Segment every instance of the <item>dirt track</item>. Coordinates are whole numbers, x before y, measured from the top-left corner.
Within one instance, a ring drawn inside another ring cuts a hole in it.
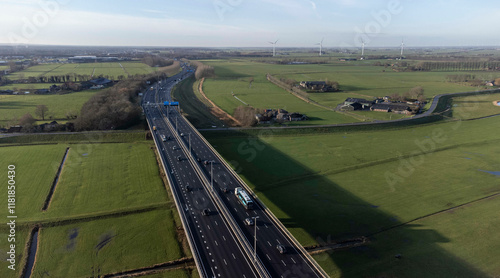
[[[227,113],[220,108],[213,102],[207,97],[203,91],[203,88],[204,78],[202,78],[198,87],[199,91],[202,95],[212,106],[213,107],[209,108],[210,112],[217,117],[223,121],[229,126],[233,127],[244,126],[239,121],[232,116]]]

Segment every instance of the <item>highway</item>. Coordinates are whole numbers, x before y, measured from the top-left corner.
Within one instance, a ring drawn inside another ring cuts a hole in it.
[[[155,100],[155,90],[148,89],[145,93],[143,99],[143,109],[150,125],[156,127],[156,131],[153,131],[153,136],[172,190],[182,221],[201,277],[259,277],[258,273],[249,260],[243,253],[237,240],[233,235],[225,221],[204,189],[200,180],[187,160],[183,155],[178,143],[173,139],[162,141],[161,135],[172,138],[173,136],[161,114],[157,106],[152,104]],[[187,73],[183,72],[162,82],[166,85],[160,90],[168,90]],[[210,209],[209,215],[201,214],[204,209]],[[183,157],[178,161],[179,156]],[[185,186],[189,185],[189,189]]]
[[[175,178],[191,178],[190,183],[197,191],[204,193],[210,189],[212,177],[213,179],[212,199],[218,198],[219,208],[225,211],[222,216],[227,212],[225,216],[228,225],[234,224],[242,236],[253,249],[255,231],[257,232],[256,255],[257,262],[264,266],[268,274],[272,277],[327,277],[324,272],[297,243],[284,227],[258,200],[254,209],[246,210],[239,202],[234,193],[234,188],[241,187],[249,191],[248,187],[224,161],[210,145],[185,118],[180,115],[176,108],[152,105],[156,107],[153,113],[147,114],[149,118],[153,117],[153,124],[161,128],[156,132],[170,135],[173,140],[161,146],[166,148],[164,152],[170,164],[174,164],[179,166],[178,170],[174,171]],[[164,85],[160,90],[156,100],[151,97],[146,100],[156,104],[171,100],[170,91],[174,83]],[[160,116],[160,108],[170,123],[166,129],[161,122],[166,120]],[[257,226],[245,224],[245,218],[252,218],[256,220]],[[284,245],[287,251],[282,255],[278,250],[276,245]],[[211,227],[218,230],[225,230],[221,225],[215,227],[212,221]],[[223,247],[232,250],[239,247],[232,246],[228,243]],[[207,195],[200,194],[198,198],[210,199]],[[183,159],[179,162],[174,159],[179,156]],[[210,209],[215,210],[214,204],[210,203]],[[194,178],[197,172],[199,179]],[[211,216],[204,219],[216,218]],[[252,256],[246,259],[253,260]],[[190,150],[192,155],[189,160]],[[175,144],[176,150],[172,149]],[[237,237],[237,233],[232,235]]]

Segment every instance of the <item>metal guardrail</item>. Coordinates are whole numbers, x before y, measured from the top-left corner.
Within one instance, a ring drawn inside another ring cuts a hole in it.
[[[252,196],[259,204],[276,225],[281,231],[295,246],[302,253],[304,257],[315,269],[320,274],[324,277],[329,277],[328,275],[293,236],[272,212],[259,200],[257,196],[245,182],[241,178],[234,170],[222,157],[202,135],[198,131],[183,115],[180,115],[188,124],[199,136],[202,140],[212,151],[219,159],[225,166],[228,170]]]
[[[203,185],[218,208],[221,213],[223,214],[224,218],[228,223],[229,227],[233,232],[250,261],[258,272],[261,277],[265,278],[270,276],[267,270],[258,256],[257,255],[258,262],[256,262],[252,259],[254,255],[253,253],[253,249],[248,242],[246,238],[241,231],[236,223],[235,219],[232,216],[228,211],[226,207],[215,193],[211,187],[210,183],[198,164],[189,152],[189,150],[186,144],[178,134],[168,119],[164,117],[163,119],[167,124],[171,130],[183,151],[201,180]]]

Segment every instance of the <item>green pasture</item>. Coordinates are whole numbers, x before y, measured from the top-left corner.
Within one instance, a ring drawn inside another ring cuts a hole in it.
[[[341,133],[324,135],[308,135],[280,136],[278,132],[266,131],[258,138],[242,133],[222,138],[208,136],[209,140],[243,177],[263,201],[304,246],[332,241],[372,235],[418,218],[499,193],[500,150],[498,133],[490,132],[500,126],[499,118],[494,117],[480,120],[449,122],[406,129]],[[336,252],[322,263],[332,277],[377,277],[384,274],[378,254],[366,251],[366,258],[359,264],[353,263],[354,255],[338,261]],[[430,241],[418,259],[425,260],[435,257],[448,265],[439,274],[444,277],[454,276],[458,271],[452,267],[461,264],[462,260],[458,259],[460,244],[453,241],[445,251],[440,244],[433,243],[434,238],[447,236],[438,232],[429,233],[423,232],[422,241]],[[407,248],[419,249],[418,234],[411,224],[401,227],[404,236],[415,238]],[[486,260],[500,260],[500,254],[491,250],[477,256]],[[496,238],[496,229],[483,229],[484,237]],[[477,266],[492,274],[498,273],[484,262]],[[377,242],[368,245],[367,250],[384,247]],[[363,264],[374,265],[374,270],[364,270]],[[394,253],[388,256],[384,264],[400,251],[391,249]],[[463,233],[473,231],[474,227],[464,227]],[[351,251],[363,254],[364,247]],[[391,248],[390,235],[384,242]],[[343,276],[338,273],[352,273],[360,274]],[[436,249],[436,254],[423,252]],[[407,277],[401,274],[388,277]],[[463,221],[473,221],[471,216]]]
[[[490,116],[493,115],[500,114],[500,107],[493,104],[494,101],[500,101],[500,93],[494,93],[490,94],[478,95],[473,96],[459,97],[454,97],[451,103],[453,107],[453,117],[455,118],[464,120]]]
[[[229,114],[233,114],[235,107],[246,105],[231,95],[232,92],[240,99],[249,105],[261,109],[284,109],[290,112],[297,112],[306,114],[311,120],[301,123],[310,125],[330,123],[336,123],[355,122],[357,120],[330,110],[308,104],[268,81],[265,76],[268,68],[275,68],[280,66],[255,63],[250,65],[246,62],[216,61],[210,61],[206,63],[213,66],[218,77],[214,79],[206,79],[203,86],[204,93],[217,105]],[[255,78],[250,88],[250,78]]]
[[[500,273],[500,269],[497,263],[500,257],[500,252],[495,243],[500,241],[499,233],[495,232],[500,228],[500,220],[497,216],[500,206],[499,197],[468,205],[451,211],[435,215],[389,231],[376,235],[368,246],[355,248],[348,250],[321,254],[313,256],[331,277],[465,277],[495,277]],[[395,254],[402,254],[402,259],[396,259]]]
[[[167,203],[167,196],[161,180],[158,175],[158,167],[153,153],[150,149],[149,144],[132,144],[84,144],[70,145],[69,154],[51,203],[47,212],[47,217],[62,217],[87,215],[105,212],[112,212],[129,209],[145,207],[150,205]]]
[[[37,259],[33,273],[35,277],[49,274],[52,277],[91,277],[140,268],[147,267],[181,258],[181,252],[179,244],[176,240],[176,233],[172,213],[177,213],[169,209],[163,209],[154,211],[109,219],[95,220],[90,222],[78,223],[56,227],[43,228],[39,235],[39,249],[37,253]]]
[[[7,77],[13,80],[31,77],[45,76],[78,75],[88,75],[96,77],[101,75],[106,76],[114,80],[118,79],[118,76],[122,75],[126,77],[129,75],[153,73],[154,69],[145,64],[138,62],[129,62],[116,62],[94,63],[82,63],[60,64],[45,64],[33,66],[25,70],[17,72],[7,75]]]
[[[154,155],[150,150],[149,144],[126,143],[116,144],[65,144],[22,146],[0,147],[0,153],[7,159],[3,161],[5,170],[10,163],[16,165],[16,178],[18,183],[24,185],[18,187],[18,204],[19,214],[24,216],[18,221],[27,222],[45,221],[90,216],[106,213],[113,213],[128,210],[139,209],[154,205],[167,204],[167,196],[161,180],[158,176],[158,168]],[[41,209],[51,187],[52,183],[65,151],[69,145],[70,150],[50,205],[46,212],[41,213]],[[6,190],[0,196],[6,197]]]
[[[16,184],[16,212],[19,217],[18,221],[22,222],[34,217],[40,216],[42,207],[51,187],[58,168],[66,150],[66,146],[61,144],[53,144],[51,145],[0,147],[1,167],[6,173],[8,165],[14,165],[16,174],[15,178]],[[0,196],[3,200],[7,200],[7,190],[0,190]],[[7,184],[7,173],[0,177],[2,184]],[[7,210],[0,210],[0,216],[5,219],[7,214]]]
[[[26,91],[28,91],[40,89],[48,89],[53,85],[57,85],[59,86],[63,84],[57,83],[23,83],[21,84],[13,84],[0,86],[0,90],[10,90],[17,91],[22,94]],[[2,97],[4,96],[0,96],[0,100]]]
[[[7,278],[19,278],[22,268],[22,262],[26,257],[25,251],[25,246],[27,242],[29,234],[29,230],[25,227],[16,227],[16,233],[15,242],[8,242],[9,230],[5,229],[6,225],[2,225],[2,229],[0,229],[0,277]],[[6,261],[7,257],[7,253],[9,250],[10,244],[16,244],[16,255],[15,270],[8,269],[10,262]]]
[[[79,114],[82,106],[91,97],[98,91],[92,90],[86,90],[88,91],[75,92],[62,95],[0,95],[0,126],[7,126],[7,124],[15,119],[18,119],[26,113],[30,113],[34,118],[38,118],[35,113],[37,105],[45,105],[49,108],[45,120],[49,120],[51,116],[54,120],[65,119],[68,112],[75,114]]]
[[[304,102],[266,80],[265,75],[269,73],[280,78],[290,78],[299,81],[336,81],[340,83],[341,92],[329,93],[308,93],[309,98],[327,107],[334,108],[348,97],[371,99],[398,93],[402,94],[416,86],[422,86],[429,101],[437,94],[470,91],[474,91],[478,88],[447,82],[446,75],[458,74],[454,72],[396,72],[389,67],[373,66],[374,61],[369,60],[365,61],[345,62],[332,61],[326,64],[309,64],[281,65],[255,62],[241,59],[235,60],[207,60],[203,62],[215,68],[216,77],[205,80],[203,88],[207,96],[226,112],[232,114],[235,108],[244,104],[232,96],[232,92],[244,102],[256,108],[262,109],[271,108],[275,109],[282,108],[291,112],[303,113],[310,117],[311,121],[295,123],[291,124],[328,124],[350,122],[355,122],[359,120],[346,115],[342,115]],[[399,115],[389,116],[383,113],[370,113],[356,112],[354,113],[367,121],[395,119],[403,117]],[[480,78],[489,79],[494,77],[490,72],[472,72]],[[250,86],[251,78],[255,79]]]

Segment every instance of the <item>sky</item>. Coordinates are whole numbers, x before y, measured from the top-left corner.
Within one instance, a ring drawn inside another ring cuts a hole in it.
[[[278,40],[276,47],[314,47],[323,40],[323,47],[360,47],[363,41],[367,47],[398,47],[403,40],[406,47],[437,46],[500,46],[499,30],[500,22],[500,7],[495,1],[487,0],[277,0],[75,0],[0,0],[0,43],[30,44],[134,46],[191,47],[270,47],[269,42]]]

